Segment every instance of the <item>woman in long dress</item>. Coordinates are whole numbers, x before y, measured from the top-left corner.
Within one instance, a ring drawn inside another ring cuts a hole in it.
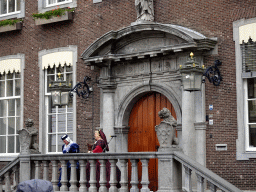
[[[96,141],[95,142],[92,148],[92,151],[88,151],[88,153],[103,153],[107,151],[109,151],[109,149],[106,137],[103,131],[101,130],[96,130],[94,136]],[[97,183],[96,185],[98,189],[100,186],[99,182],[100,178],[100,164],[98,160],[97,159],[96,166],[96,176]],[[109,188],[110,186],[109,182],[110,178],[110,163],[107,159],[106,166],[106,176],[107,182],[106,187]],[[90,179],[90,165],[88,162],[87,167],[87,181],[91,180]],[[120,179],[120,171],[117,166],[117,180],[119,183]],[[118,183],[117,187],[120,187]],[[89,183],[87,186],[89,187]]]

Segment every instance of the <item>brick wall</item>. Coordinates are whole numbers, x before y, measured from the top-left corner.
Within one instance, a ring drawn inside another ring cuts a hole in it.
[[[234,0],[214,0],[210,1],[204,0],[154,0],[155,14],[155,19],[157,23],[175,24],[190,28],[203,34],[208,37],[218,37],[218,55],[205,57],[206,66],[213,65],[215,59],[220,59],[223,64],[220,68],[223,79],[219,87],[215,87],[206,80],[206,114],[213,113],[214,117],[214,125],[207,127],[206,137],[207,139],[207,167],[213,171],[242,189],[252,190],[256,188],[256,183],[254,175],[256,168],[256,164],[255,160],[245,161],[236,161],[236,146],[237,132],[236,101],[235,58],[232,25],[233,21],[245,18],[251,18],[256,16],[256,2],[251,0],[246,1]],[[84,50],[99,37],[112,30],[117,30],[127,26],[136,20],[136,14],[134,6],[134,0],[105,0],[101,3],[93,4],[91,0],[78,1],[74,19],[75,20],[41,26],[36,26],[31,16],[33,13],[37,12],[37,1],[34,0],[26,4],[26,13],[24,21],[24,26],[21,31],[9,32],[0,34],[0,56],[12,55],[19,53],[25,54],[24,105],[24,120],[31,117],[35,123],[35,127],[39,127],[39,82],[38,51],[45,49],[50,49],[72,45],[78,45],[77,81],[82,81],[85,75],[91,76],[94,82],[99,75],[99,68],[91,71],[89,67],[84,64],[80,57]],[[100,106],[99,89],[95,83],[93,84],[94,91],[91,97],[87,101],[77,97],[77,142],[81,148],[81,152],[87,152],[86,143],[92,143],[93,132],[91,128],[100,127]],[[224,143],[228,145],[228,151],[217,152],[215,149],[215,144],[221,144]],[[93,112],[93,120],[87,120],[85,117],[87,112]],[[208,109],[209,104],[213,104],[214,109],[211,113]]]

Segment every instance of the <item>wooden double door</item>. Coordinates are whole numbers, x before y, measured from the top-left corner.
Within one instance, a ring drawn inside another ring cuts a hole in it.
[[[128,152],[150,152],[157,151],[159,144],[155,130],[155,126],[159,124],[161,120],[158,115],[158,112],[165,107],[169,109],[176,120],[176,115],[173,107],[169,100],[163,95],[155,92],[152,92],[145,95],[138,100],[133,107],[130,115],[129,122],[130,129],[128,135]],[[158,163],[157,159],[150,159],[148,168],[150,185],[149,185],[150,191],[157,191],[158,187]],[[141,162],[139,162],[138,167],[138,172],[139,179],[141,182],[141,175],[142,169]],[[129,181],[131,178],[131,166],[129,162]]]

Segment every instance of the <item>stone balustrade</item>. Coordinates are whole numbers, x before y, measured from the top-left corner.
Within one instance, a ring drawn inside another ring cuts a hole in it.
[[[211,192],[214,192],[218,190],[230,192],[241,192],[240,190],[217,175],[185,155],[180,150],[170,152],[149,152],[127,153],[112,153],[90,154],[79,153],[77,154],[48,154],[44,155],[38,154],[33,154],[29,155],[29,164],[30,170],[28,170],[24,173],[20,173],[20,181],[23,180],[22,175],[29,173],[31,179],[44,179],[52,182],[55,191],[68,191],[91,192],[97,192],[96,179],[96,162],[99,161],[100,165],[100,186],[99,191],[102,192],[126,192],[130,191],[135,192],[149,192],[149,187],[148,163],[151,158],[158,158],[158,192],[171,191],[179,192],[184,191],[192,192],[192,184],[191,175],[193,171],[197,177],[197,191],[202,192],[205,190],[205,181],[209,183],[208,187]],[[22,159],[21,156],[0,172],[0,192],[4,190],[7,192],[12,191],[11,185],[10,174],[15,173],[13,184],[18,183],[17,171],[19,159],[20,157],[20,166],[22,166]],[[107,182],[106,175],[106,163],[108,159],[111,164],[110,178],[109,182],[110,186],[109,190],[106,186]],[[88,187],[86,178],[86,165],[89,161],[90,165],[90,179],[89,181],[90,187]],[[116,174],[117,164],[121,172],[120,189],[117,189],[117,178]],[[71,165],[70,187],[67,186],[68,182],[67,173],[67,162],[69,161]],[[140,161],[142,165],[142,177],[140,181],[138,178],[138,162]],[[130,188],[129,190],[128,169],[128,163],[129,159],[131,163],[131,173]],[[62,186],[58,188],[59,167],[62,167],[62,176],[61,180]],[[80,180],[77,179],[76,171],[77,161],[79,161],[80,176]],[[182,177],[184,177],[184,182],[182,185]],[[139,183],[142,188],[139,189]]]

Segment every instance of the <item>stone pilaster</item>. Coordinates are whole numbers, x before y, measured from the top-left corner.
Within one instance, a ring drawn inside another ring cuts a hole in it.
[[[116,127],[118,126],[114,127],[114,130],[116,137],[117,135],[116,140],[116,152],[120,153],[123,152],[128,152],[128,134],[130,127],[126,126],[124,126]]]

